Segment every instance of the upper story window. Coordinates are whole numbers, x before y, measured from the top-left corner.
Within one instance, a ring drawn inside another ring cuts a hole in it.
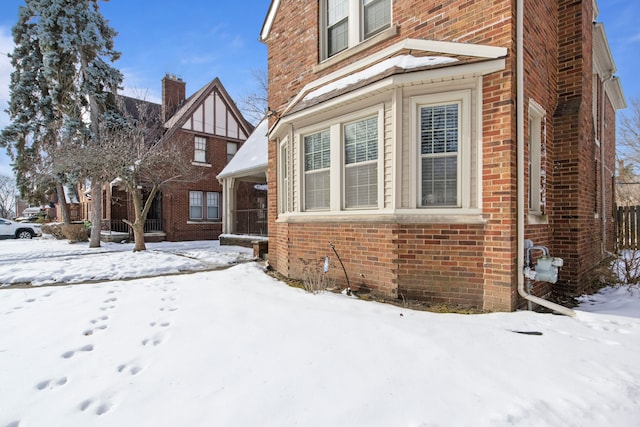
[[[237,143],[232,142],[228,142],[227,145],[227,163],[230,162],[237,152]]]
[[[194,139],[194,161],[201,163],[206,163],[206,147],[207,143],[206,138],[197,136]]]
[[[326,59],[369,38],[390,27],[391,21],[391,0],[322,0],[321,5],[321,20],[323,30],[321,36],[323,47],[322,58]]]

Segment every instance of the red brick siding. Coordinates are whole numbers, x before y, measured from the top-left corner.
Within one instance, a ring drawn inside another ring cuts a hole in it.
[[[343,260],[357,278],[370,277],[362,285],[387,294],[399,293],[454,304],[475,305],[490,310],[511,310],[521,304],[516,289],[519,272],[516,268],[518,258],[516,232],[516,201],[517,169],[516,148],[515,1],[436,1],[394,0],[393,19],[399,34],[315,74],[313,68],[318,62],[318,2],[282,0],[267,43],[269,50],[269,105],[280,111],[308,83],[406,38],[412,38],[483,44],[508,47],[505,70],[483,77],[482,171],[483,225],[434,225],[306,224],[277,222],[276,143],[269,143],[269,178],[270,262],[279,272],[296,277],[302,273],[301,259],[321,261],[327,253],[329,235],[337,246],[345,246]],[[588,284],[590,268],[600,256],[599,220],[594,220],[594,187],[596,180],[591,101],[591,1],[525,1],[525,113],[530,99],[540,104],[546,111],[546,211],[549,216],[549,224],[526,224],[525,237],[550,248],[553,255],[565,258],[565,267],[560,274],[568,289],[577,290],[576,283]],[[535,284],[535,295],[548,295],[551,289],[549,284]],[[612,148],[607,148],[607,162],[616,154]],[[529,134],[525,117],[525,135]],[[366,266],[370,273],[361,273]]]
[[[199,240],[216,240],[222,232],[222,221],[208,221],[199,223],[189,219],[189,191],[222,192],[222,187],[216,177],[220,173],[227,163],[227,143],[225,139],[213,137],[202,134],[202,136],[207,138],[207,160],[212,167],[198,167],[198,171],[204,174],[198,182],[172,183],[162,190],[162,205],[163,229],[167,235],[167,240],[172,241]],[[193,159],[194,146],[193,141],[194,134],[182,131],[173,139],[186,141],[185,146]],[[220,215],[222,215],[222,194],[219,198],[220,208]]]

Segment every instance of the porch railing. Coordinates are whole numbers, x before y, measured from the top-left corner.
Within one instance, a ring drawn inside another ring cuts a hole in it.
[[[268,235],[268,230],[267,209],[244,209],[235,211],[235,217],[236,221],[234,234],[245,234],[263,236]]]
[[[129,226],[122,220],[113,219],[111,220],[102,220],[102,230],[107,231],[127,233],[133,233]],[[157,232],[162,232],[162,220],[158,219],[146,219],[144,226],[144,233]]]

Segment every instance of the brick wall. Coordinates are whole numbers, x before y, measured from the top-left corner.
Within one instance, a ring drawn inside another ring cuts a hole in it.
[[[554,214],[551,219],[554,235],[551,247],[555,256],[563,257],[566,266],[562,269],[560,282],[561,290],[566,293],[579,293],[590,284],[592,271],[601,258],[601,245],[600,220],[594,217],[596,200],[594,193],[597,180],[596,160],[599,156],[599,149],[594,142],[594,132],[592,114],[592,30],[592,4],[589,0],[581,2],[562,0],[558,2],[558,55],[558,103],[554,117],[554,185],[551,192]]]
[[[212,167],[201,166],[195,168],[200,175],[199,180],[193,182],[171,183],[162,190],[162,207],[163,229],[167,235],[167,240],[172,241],[199,240],[216,240],[222,232],[222,221],[215,221],[197,222],[189,219],[189,191],[222,192],[222,187],[216,177],[220,173],[227,163],[227,141],[221,138],[217,138],[201,134],[207,138],[207,160]],[[188,132],[180,131],[174,137],[175,141],[185,141],[185,149],[189,150],[192,159],[194,146],[193,141],[194,134]],[[222,195],[219,199],[220,207],[220,213],[222,216]]]
[[[493,310],[511,310],[524,302],[517,295],[517,252],[516,187],[517,183],[515,63],[515,1],[428,1],[394,0],[393,18],[399,34],[368,49],[348,57],[332,66],[313,71],[318,62],[318,2],[282,0],[268,40],[270,107],[280,110],[308,83],[406,38],[472,43],[507,47],[506,69],[483,78],[482,142],[483,152],[482,188],[484,225],[465,225],[383,224],[306,224],[277,222],[276,143],[269,143],[269,178],[270,261],[279,272],[295,277],[303,274],[300,259],[323,260],[329,235],[345,248],[343,259],[348,269],[368,288],[391,295],[399,293],[440,302],[471,305]],[[525,224],[525,237],[550,248],[553,255],[565,258],[565,268],[560,272],[566,289],[576,291],[579,283],[588,283],[590,268],[600,256],[599,220],[594,217],[594,189],[583,184],[597,182],[591,112],[591,1],[525,0],[525,112],[531,99],[546,110],[545,158],[542,166],[546,174],[546,210],[549,220]],[[538,283],[533,287],[536,295],[549,295],[551,285]],[[615,154],[614,150],[607,148],[607,163]]]

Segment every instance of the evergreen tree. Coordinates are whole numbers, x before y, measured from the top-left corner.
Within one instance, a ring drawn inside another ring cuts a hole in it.
[[[16,48],[10,56],[14,70],[12,74],[9,113],[12,123],[1,133],[0,142],[9,148],[20,189],[24,191],[27,187],[36,188],[43,177],[56,179],[61,201],[64,205],[62,183],[77,183],[80,178],[89,178],[92,183],[92,228],[91,247],[100,246],[101,196],[102,183],[110,178],[109,173],[92,159],[74,158],[71,153],[83,151],[72,149],[96,144],[100,137],[100,121],[115,108],[114,96],[122,79],[121,73],[110,65],[120,57],[113,44],[116,33],[100,13],[98,0],[26,0],[25,5],[20,7],[18,21],[12,30]]]

